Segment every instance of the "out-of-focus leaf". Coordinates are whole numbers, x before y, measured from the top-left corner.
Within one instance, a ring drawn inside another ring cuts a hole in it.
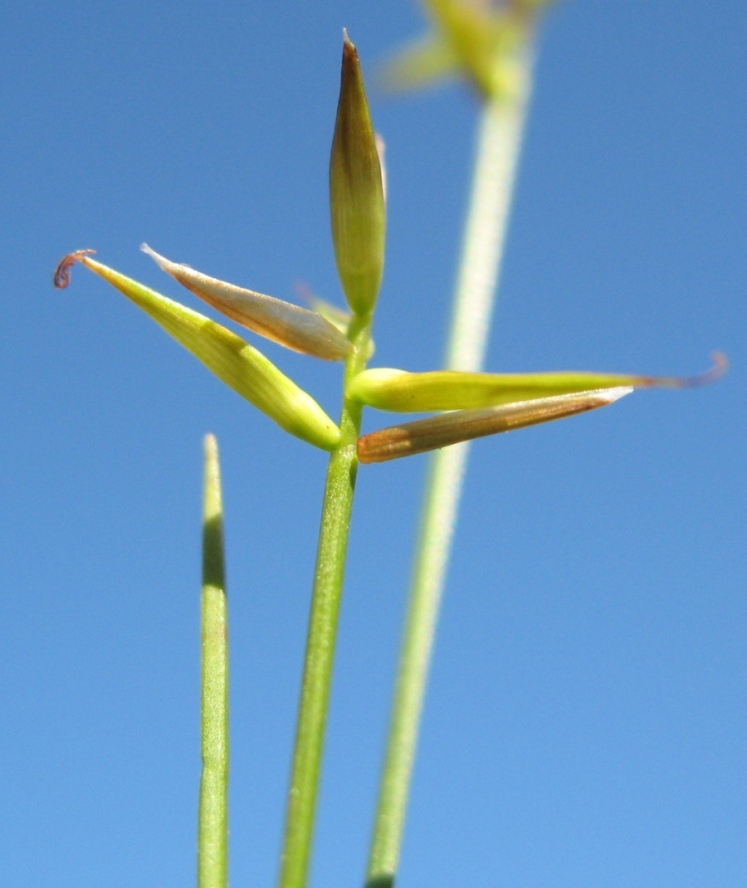
[[[452,48],[439,34],[434,32],[426,35],[407,44],[384,63],[382,70],[382,79],[384,87],[392,91],[402,91],[426,87],[457,77],[462,72],[459,58]]]
[[[386,87],[400,90],[421,87],[457,76],[466,77],[483,97],[509,96],[515,91],[517,83],[515,56],[520,47],[525,45],[534,15],[533,11],[513,3],[495,7],[483,2],[456,0],[423,0],[423,6],[432,23],[431,32],[407,45],[384,66],[383,77]]]
[[[487,0],[421,0],[431,24],[429,33],[405,46],[384,65],[382,78],[387,88],[397,90],[419,88],[459,76],[466,78],[484,98],[503,98],[513,96],[521,86],[522,78],[517,61],[518,55],[526,50],[538,14],[555,0],[507,0],[501,3],[492,3]]]

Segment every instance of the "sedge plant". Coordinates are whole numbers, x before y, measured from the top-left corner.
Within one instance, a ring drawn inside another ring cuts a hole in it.
[[[72,252],[59,263],[54,281],[59,288],[69,284],[71,266],[77,262],[110,283],[212,371],[217,377],[289,434],[329,454],[312,588],[310,614],[278,880],[279,888],[301,888],[307,884],[352,508],[358,467],[431,451],[445,452],[462,442],[568,417],[610,404],[636,389],[654,386],[684,387],[708,381],[722,370],[722,358],[709,373],[689,379],[583,372],[488,374],[452,359],[445,368],[421,374],[393,368],[369,368],[374,316],[384,271],[386,203],[382,166],[356,48],[345,34],[343,39],[341,84],[331,149],[329,180],[332,239],[338,275],[347,304],[346,313],[318,302],[311,310],[226,282],[170,260],[144,245],[143,249],[161,269],[223,315],[257,335],[314,358],[342,364],[342,396],[338,420],[331,419],[313,397],[243,337],[209,317],[179,304],[96,260],[91,249]],[[223,888],[227,883],[228,713],[227,616],[222,535],[222,499],[216,440],[210,435],[206,440],[202,616],[202,770],[198,824],[198,888]],[[366,407],[406,414],[431,412],[435,415],[361,435],[361,418]],[[370,884],[392,884],[397,855],[374,857]],[[387,772],[388,790],[398,802],[406,797],[408,768]],[[445,55],[453,62],[466,52],[464,22],[455,26],[461,36]],[[398,847],[402,810],[388,841],[387,848]],[[432,3],[438,15],[450,13],[450,3]],[[519,43],[512,37],[502,42],[514,52]],[[393,822],[386,802],[379,816]]]

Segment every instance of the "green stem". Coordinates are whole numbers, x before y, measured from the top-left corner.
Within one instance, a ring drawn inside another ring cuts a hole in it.
[[[198,822],[198,888],[227,888],[227,805],[228,783],[228,646],[220,473],[216,438],[210,435],[205,438],[205,468],[203,546],[203,575],[201,601],[201,739],[202,770],[200,784]]]
[[[407,612],[366,878],[367,888],[389,888],[393,885],[399,857],[414,759],[440,603],[468,453],[467,443],[437,451],[430,461],[413,570]],[[525,121],[532,64],[527,50],[523,73],[523,85],[513,100],[487,100],[482,108],[475,167],[452,314],[452,323],[445,364],[448,369],[478,371],[483,364]]]
[[[323,503],[305,660],[288,799],[278,888],[303,888],[307,880],[322,759],[323,744],[326,725],[339,611],[341,600],[351,512],[358,464],[356,446],[361,420],[362,407],[345,399],[340,422],[342,437],[339,448],[330,456]],[[371,317],[354,318],[349,335],[356,347],[345,367],[345,385],[365,367],[370,335]]]

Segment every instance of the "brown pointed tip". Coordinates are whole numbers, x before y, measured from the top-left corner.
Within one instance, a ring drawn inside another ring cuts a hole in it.
[[[95,254],[96,251],[92,249],[83,249],[71,253],[65,256],[58,264],[55,271],[53,279],[54,286],[59,289],[64,289],[69,285],[72,266],[83,256]]]
[[[347,29],[343,28],[343,61],[353,61],[357,62],[358,56],[357,48],[350,39],[348,34]]]
[[[142,243],[140,246],[140,250],[145,253],[164,271],[170,273],[169,265],[170,267],[174,264],[151,248],[147,243]]]

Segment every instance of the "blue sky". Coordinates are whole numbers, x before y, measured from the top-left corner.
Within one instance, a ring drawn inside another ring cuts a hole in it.
[[[228,390],[103,282],[79,268],[64,293],[51,289],[53,266],[69,250],[94,246],[100,260],[192,306],[196,303],[137,250],[141,242],[210,274],[289,299],[298,281],[339,302],[329,231],[326,172],[338,87],[341,27],[347,26],[372,81],[377,61],[423,26],[414,2],[227,3],[6,3],[0,19],[3,308],[0,561],[0,877],[23,888],[187,884],[193,881],[198,754],[198,620],[201,439],[210,430],[220,439],[224,473],[232,650],[231,884],[273,884],[302,656],[325,455],[284,434]],[[702,371],[717,347],[729,355],[730,373],[710,389],[637,393],[607,411],[478,443],[474,448],[439,635],[398,886],[691,888],[743,886],[747,867],[745,505],[745,306],[747,206],[747,9],[735,0],[567,1],[550,12],[540,36],[536,82],[488,365],[495,370],[587,369],[685,375]],[[342,621],[312,884],[361,885],[425,459],[361,468]],[[377,365],[423,370],[440,365],[477,111],[469,91],[456,86],[395,100],[370,90],[375,123],[387,141],[389,216],[387,267],[376,320]],[[334,413],[339,401],[340,369],[267,345],[263,350]],[[387,423],[370,411],[367,429]]]

